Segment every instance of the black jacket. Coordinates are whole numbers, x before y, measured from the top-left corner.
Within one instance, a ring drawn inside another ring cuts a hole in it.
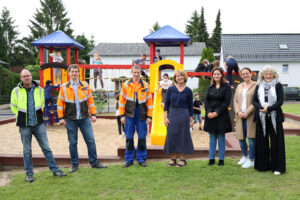
[[[228,108],[230,104],[231,98],[231,89],[229,85],[227,84],[223,84],[225,85],[221,85],[218,90],[214,85],[212,87],[212,85],[208,87],[205,99],[205,104],[204,102],[206,112],[205,117],[205,119],[204,130],[210,133],[224,133],[231,132],[232,130],[231,120],[230,120]],[[210,119],[206,116],[210,112],[217,112],[218,116],[216,118]]]
[[[268,107],[267,111],[270,112],[275,110],[277,114],[276,123],[283,123],[284,121],[284,116],[281,107],[283,103],[284,99],[284,93],[283,88],[281,83],[277,83],[275,87],[277,98],[277,102],[273,105]],[[252,102],[255,108],[255,116],[253,121],[257,123],[261,123],[260,120],[259,113],[259,109],[263,109],[263,108],[259,101],[258,96],[258,91],[259,85],[257,85],[253,96],[253,102]]]

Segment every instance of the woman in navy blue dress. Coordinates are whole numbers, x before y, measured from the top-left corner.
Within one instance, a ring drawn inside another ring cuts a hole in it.
[[[164,152],[171,155],[171,160],[167,166],[173,166],[180,167],[186,165],[185,154],[193,154],[194,150],[193,144],[189,128],[193,126],[193,97],[192,90],[186,86],[187,76],[184,71],[179,70],[175,72],[173,79],[175,84],[175,85],[168,88],[166,95],[165,105],[164,110],[164,121],[167,128],[167,133],[166,140],[164,148]],[[176,160],[179,154],[179,161]]]

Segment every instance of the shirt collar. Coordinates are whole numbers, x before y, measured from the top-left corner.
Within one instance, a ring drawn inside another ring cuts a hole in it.
[[[71,85],[78,86],[79,84],[79,80],[76,81],[78,82],[72,82],[74,81],[70,80]]]

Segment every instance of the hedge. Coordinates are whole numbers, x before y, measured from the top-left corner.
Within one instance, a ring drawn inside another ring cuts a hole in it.
[[[0,89],[0,95],[10,95],[12,90],[20,81],[20,77],[18,73],[15,73],[7,69],[0,65],[0,82],[1,80]]]

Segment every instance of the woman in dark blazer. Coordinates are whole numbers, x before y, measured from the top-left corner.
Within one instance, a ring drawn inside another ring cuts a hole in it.
[[[281,84],[278,80],[278,74],[274,68],[270,66],[266,66],[260,71],[258,79],[258,84],[255,90],[253,98],[253,104],[255,108],[255,115],[254,120],[256,123],[256,136],[255,157],[254,168],[259,171],[263,171],[272,170],[276,176],[286,171],[285,148],[283,125],[284,118],[281,106],[283,103],[284,98],[284,94],[283,89]],[[269,137],[270,138],[271,148],[269,145]]]
[[[213,165],[215,163],[216,143],[218,139],[219,151],[219,166],[224,166],[225,150],[225,133],[232,131],[231,121],[229,116],[228,107],[230,103],[231,97],[231,89],[227,82],[224,78],[224,73],[222,68],[217,67],[212,70],[212,75],[211,84],[208,88],[205,100],[205,108],[206,112],[205,116],[204,131],[209,132],[210,139],[209,140],[209,165]]]

